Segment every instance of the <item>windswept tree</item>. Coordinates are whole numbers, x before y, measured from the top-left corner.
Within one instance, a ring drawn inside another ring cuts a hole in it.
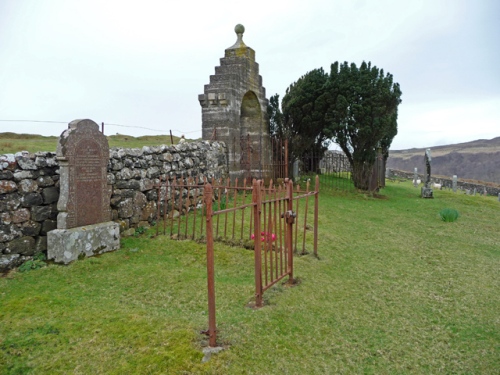
[[[397,124],[398,106],[401,102],[401,92],[399,84],[393,82],[393,75],[386,74],[370,63],[363,62],[359,68],[353,63],[349,65],[346,61],[342,64],[335,62],[331,67],[330,75],[325,86],[323,100],[328,104],[324,115],[327,122],[326,131],[341,148],[346,155],[353,169],[353,182],[356,187],[363,190],[368,190],[370,177],[376,160],[377,150],[380,149],[386,158],[393,139],[397,133]]]
[[[328,74],[321,68],[309,72],[288,87],[281,103],[282,115],[283,134],[289,141],[289,148],[292,159],[302,159],[309,153],[314,155],[318,158],[322,156],[327,147],[328,139],[325,117],[327,106],[324,89],[328,79]],[[317,166],[314,164],[305,165],[306,170],[310,169],[315,171]]]

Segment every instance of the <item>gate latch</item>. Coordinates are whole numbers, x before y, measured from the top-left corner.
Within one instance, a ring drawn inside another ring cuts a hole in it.
[[[287,224],[294,224],[296,216],[296,214],[294,211],[290,210],[288,212],[287,210],[284,214],[280,215],[285,218]]]

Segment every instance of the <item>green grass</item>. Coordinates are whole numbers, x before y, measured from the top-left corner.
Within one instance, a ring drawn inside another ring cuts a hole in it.
[[[56,150],[59,137],[53,136],[45,136],[29,134],[19,134],[7,132],[5,133],[0,133],[0,154],[10,153],[14,153],[25,150],[33,153],[41,150],[55,152]],[[170,136],[148,136],[134,137],[126,135],[107,135],[109,147],[140,148],[144,146],[158,145],[162,144],[171,145],[171,141]],[[180,137],[173,136],[174,144],[178,143]]]
[[[377,198],[353,193],[320,194],[319,259],[309,255],[295,258],[295,275],[301,283],[293,287],[278,285],[264,293],[265,306],[257,311],[244,306],[254,298],[252,251],[216,244],[215,254],[217,318],[219,342],[227,348],[203,365],[201,350],[208,340],[198,332],[207,328],[205,245],[187,241],[172,242],[165,235],[150,239],[148,235],[122,240],[122,250],[63,266],[50,265],[41,269],[12,274],[0,280],[0,373],[5,374],[304,374],[364,373],[369,374],[492,374],[500,369],[500,275],[500,230],[500,204],[493,198],[461,195],[446,191],[435,191],[433,199],[421,199],[410,183],[389,183]],[[440,219],[439,210],[452,206],[460,212],[460,220],[448,224]]]

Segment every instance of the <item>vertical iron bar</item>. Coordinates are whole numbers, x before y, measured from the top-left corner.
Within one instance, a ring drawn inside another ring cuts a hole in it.
[[[184,239],[187,239],[188,237],[188,231],[189,215],[190,201],[191,203],[190,194],[190,179],[189,179],[186,181],[187,185],[187,194],[185,207],[186,207],[185,227]]]
[[[232,239],[233,241],[235,237],[236,217],[236,211],[238,192],[238,178],[235,179],[234,188],[234,193],[233,200],[234,198],[233,207],[234,211],[233,212],[233,222],[232,227],[233,225],[232,232]]]
[[[178,202],[179,213],[177,223],[177,240],[180,240],[180,236],[181,236],[180,232],[181,228],[181,217],[183,206],[183,194],[184,186],[181,179],[181,183],[177,186],[179,186],[179,204]]]
[[[194,210],[193,208],[194,214],[193,225],[192,240],[194,240],[195,239],[196,225],[197,212],[198,198],[198,190],[199,188],[194,179],[193,181],[193,185],[195,186],[194,191]]]
[[[212,185],[206,184],[204,190],[204,199],[207,212],[206,221],[207,243],[207,281],[208,297],[209,333],[209,344],[212,348],[216,346],[216,322],[215,293],[214,260],[213,228],[212,217]]]
[[[267,214],[266,216],[267,210],[267,205],[265,202],[263,205],[263,219],[264,223],[262,228],[259,227],[259,239],[262,240],[262,235],[264,239],[265,240],[260,242],[264,242],[264,278],[265,282],[264,285],[267,286],[268,284],[268,264],[267,260],[268,248],[268,243],[266,240],[266,230]],[[263,192],[263,201],[267,201],[267,196],[264,184],[263,185],[263,180],[259,180],[261,192]]]
[[[161,199],[160,201],[161,185],[161,175],[160,178],[159,184],[157,187],[157,210],[156,221],[157,219],[156,228],[156,236],[160,235],[159,234],[160,215],[161,215],[160,209],[160,205]]]
[[[284,242],[283,240],[284,236],[286,235],[285,232],[285,227],[283,224],[284,217],[280,216],[285,213],[286,209],[285,206],[284,201],[281,200],[278,202],[279,206],[279,238],[280,260],[280,274],[283,274],[283,257],[284,251],[283,246],[287,247],[286,246],[286,237]],[[284,195],[282,187],[282,184],[280,184],[279,189],[279,196],[281,199]],[[285,257],[286,257],[286,253],[285,252]],[[286,262],[286,258],[285,259],[285,264]]]
[[[293,283],[293,243],[292,245],[293,237],[293,222],[292,218],[289,218],[287,224],[287,231],[288,253],[288,264],[289,284]],[[288,211],[292,212],[293,208],[293,184],[291,180],[289,180],[287,185]]]
[[[297,250],[298,236],[298,225],[296,225],[295,228],[295,233],[294,250],[295,252],[299,251]],[[299,211],[299,199],[297,199],[296,204],[296,210],[295,214],[296,214],[297,221],[298,223]],[[300,191],[300,186],[298,183],[296,186],[297,193],[301,192]],[[293,198],[293,188],[292,190],[292,200]]]
[[[230,183],[230,179],[228,178],[227,180],[225,192],[225,197],[226,205],[225,209],[228,208],[229,208],[229,199]],[[225,215],[224,234],[224,240],[228,239],[227,238],[227,226],[228,216],[228,212],[226,211]]]
[[[262,267],[261,252],[260,229],[261,196],[260,185],[258,181],[254,180],[253,183],[253,189],[252,198],[254,217],[254,248],[255,270],[255,295],[256,299],[255,306],[258,307],[262,307]]]
[[[317,252],[318,236],[318,227],[319,201],[319,177],[317,174],[315,184],[315,198],[314,219],[314,254],[317,258],[318,254]]]
[[[278,220],[277,212],[278,208],[277,204],[277,200],[276,187],[274,187],[273,192],[274,200],[273,204],[274,212],[273,231],[277,231],[277,218]],[[275,274],[277,279],[279,277],[278,266],[278,251],[277,236],[276,238],[277,233],[275,233],[274,244],[275,264]]]
[[[165,185],[164,202],[163,221],[163,235],[166,235],[166,227],[167,217],[168,201],[168,197],[167,195],[169,191],[169,183],[167,180],[167,176],[165,176]],[[161,191],[161,183],[160,185],[160,193]]]
[[[244,223],[245,213],[245,209],[244,207],[242,211],[241,226],[241,236],[240,240],[243,240],[244,238]],[[243,180],[243,201],[242,205],[245,205],[246,203],[246,194],[247,196],[246,184],[247,182],[245,177]],[[251,230],[250,231],[251,233]]]
[[[306,196],[306,201],[305,206],[304,217],[303,234],[302,253],[303,254],[305,254],[306,253],[305,248],[307,221],[308,211],[308,204],[309,196]],[[310,184],[310,179],[307,180],[306,189],[306,194],[310,193],[309,192]]]
[[[170,236],[172,239],[173,233],[173,224],[174,220],[175,202],[175,194],[176,180],[176,176],[174,176],[174,179],[172,183],[171,184],[171,199],[172,207],[171,211],[170,230]]]

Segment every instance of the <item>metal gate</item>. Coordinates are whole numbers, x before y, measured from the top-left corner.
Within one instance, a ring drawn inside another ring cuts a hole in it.
[[[307,215],[309,198],[314,196],[314,224],[313,243],[314,253],[317,257],[317,243],[319,178],[316,177],[315,191],[309,191],[309,181],[305,192],[298,189],[294,191],[292,181],[287,179],[283,184],[273,185],[271,180],[270,186],[266,188],[262,180],[254,180],[252,186],[252,203],[246,204],[236,207],[213,210],[214,190],[211,184],[204,185],[204,200],[206,212],[207,273],[209,320],[209,328],[207,332],[209,336],[209,346],[216,346],[214,254],[214,222],[218,222],[220,216],[251,208],[250,232],[253,240],[255,276],[255,308],[263,307],[263,293],[274,285],[288,276],[288,282],[293,284],[293,265],[294,253],[298,253],[297,246],[298,225],[295,225],[299,208],[299,200],[305,199],[303,243],[303,254],[305,250],[305,231],[307,227]],[[294,212],[294,200],[296,204]]]

